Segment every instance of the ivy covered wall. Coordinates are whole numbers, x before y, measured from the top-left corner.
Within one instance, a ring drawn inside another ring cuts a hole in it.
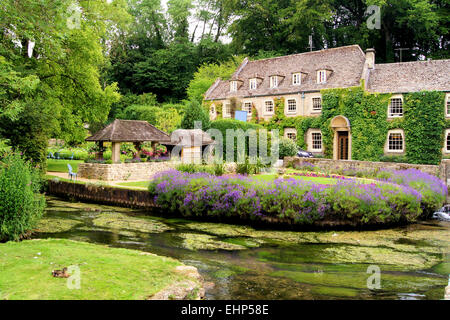
[[[438,164],[442,156],[442,149],[444,141],[444,128],[450,128],[450,121],[446,121],[444,110],[445,93],[436,91],[411,93],[403,95],[403,118],[387,119],[387,110],[391,94],[373,94],[365,92],[362,86],[343,89],[330,89],[322,90],[322,114],[318,117],[285,117],[284,112],[284,98],[275,98],[275,115],[267,122],[259,122],[269,129],[279,129],[282,137],[285,128],[297,128],[297,143],[299,147],[306,148],[305,135],[308,129],[313,128],[321,129],[326,158],[333,158],[333,132],[330,126],[330,122],[335,116],[342,115],[348,118],[351,126],[352,144],[352,159],[356,160],[375,161],[386,160],[384,153],[384,147],[387,137],[388,131],[392,129],[403,129],[405,136],[406,155],[393,157],[389,159],[404,162],[423,164]]]

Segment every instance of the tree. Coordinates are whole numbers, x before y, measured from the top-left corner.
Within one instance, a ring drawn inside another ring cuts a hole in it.
[[[236,69],[241,63],[243,59],[243,56],[236,56],[231,59],[225,62],[218,64],[217,63],[203,64],[197,71],[194,75],[194,77],[189,83],[187,90],[188,99],[197,101],[200,103],[204,100],[204,95],[211,85],[219,78],[223,80],[228,80],[235,71]]]
[[[201,121],[202,125],[201,129],[205,131],[209,129],[210,125],[210,121],[208,113],[201,106],[198,102],[194,100],[195,101],[189,101],[186,105],[185,109],[185,113],[181,123],[181,128],[186,129],[194,129],[195,127],[194,125],[196,121]]]
[[[34,161],[41,162],[45,160],[45,147],[50,134],[71,143],[83,142],[86,135],[84,124],[105,121],[111,104],[119,98],[116,84],[101,83],[100,70],[106,65],[105,48],[104,44],[111,38],[111,29],[120,27],[127,19],[127,14],[124,10],[125,0],[117,0],[110,4],[105,1],[78,1],[78,7],[68,0],[48,1],[24,1],[4,0],[0,5],[0,74],[1,81],[0,98],[6,107],[6,112],[1,113],[0,131],[4,137],[8,138],[14,147],[18,148]]]

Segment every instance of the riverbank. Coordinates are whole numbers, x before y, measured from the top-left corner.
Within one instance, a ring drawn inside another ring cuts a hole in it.
[[[206,282],[212,282],[216,285],[206,290],[206,299],[442,299],[450,270],[450,223],[435,221],[422,222],[402,227],[370,231],[338,231],[302,232],[255,228],[247,225],[236,225],[195,221],[185,219],[154,216],[149,211],[102,205],[64,201],[58,198],[48,197],[48,207],[45,215],[37,227],[32,237],[42,239],[68,239],[136,250],[173,258],[187,265],[196,267]],[[374,290],[367,288],[368,266],[379,266],[381,274],[381,288]]]
[[[0,244],[0,300],[65,300],[69,299],[84,300],[98,299],[103,300],[141,300],[148,299],[155,295],[167,298],[172,293],[160,295],[170,287],[173,294],[180,294],[182,299],[187,297],[195,299],[202,290],[198,277],[185,274],[179,271],[183,264],[174,259],[128,249],[112,248],[102,245],[63,239],[36,239],[17,242],[9,242]],[[67,267],[72,278],[52,277],[52,270],[62,270]],[[189,291],[179,290],[187,287]]]

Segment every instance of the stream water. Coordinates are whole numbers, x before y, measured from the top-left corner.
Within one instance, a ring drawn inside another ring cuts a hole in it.
[[[206,299],[443,299],[450,272],[450,223],[435,221],[424,222],[400,228],[374,231],[348,231],[302,232],[253,229],[252,227],[193,221],[155,216],[143,211],[91,204],[69,202],[49,196],[46,214],[39,224],[35,238],[64,238],[144,251],[174,258],[188,265],[196,266],[206,281],[214,282],[215,286],[206,291]],[[370,266],[380,270],[380,285],[377,289],[377,277],[367,271]]]

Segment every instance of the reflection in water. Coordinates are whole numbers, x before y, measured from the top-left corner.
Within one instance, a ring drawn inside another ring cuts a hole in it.
[[[450,222],[426,222],[402,228],[376,231],[349,232],[303,232],[258,230],[251,227],[189,221],[180,219],[169,219],[153,216],[138,210],[62,201],[56,198],[49,198],[47,213],[38,227],[37,238],[65,238],[139,250],[175,258],[186,264],[197,267],[206,280],[214,282],[215,286],[207,291],[207,299],[443,299],[450,267],[449,250]],[[381,268],[381,290],[371,290],[367,288],[367,267],[375,264]]]

